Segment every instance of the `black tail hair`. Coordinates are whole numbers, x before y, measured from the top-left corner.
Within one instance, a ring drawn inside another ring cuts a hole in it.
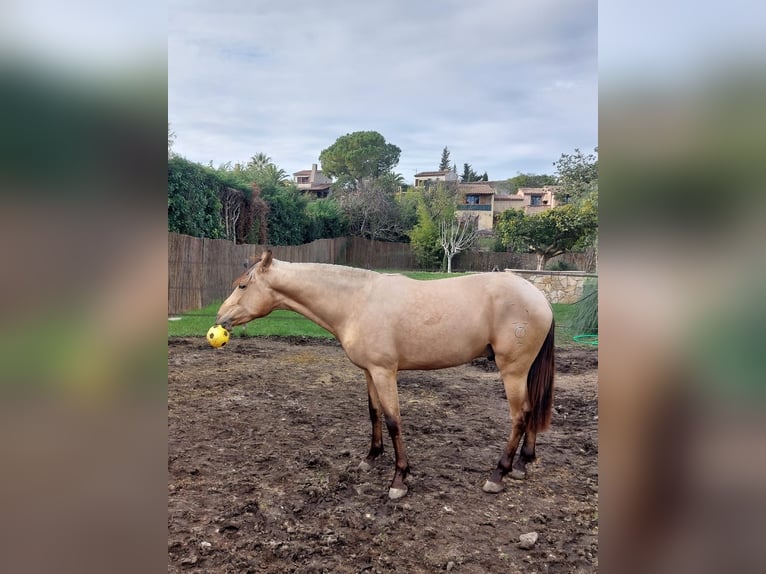
[[[529,371],[527,381],[527,389],[531,408],[527,424],[527,429],[537,432],[546,430],[550,425],[552,412],[555,368],[554,355],[554,342],[555,320],[552,319],[550,329],[542,346]]]

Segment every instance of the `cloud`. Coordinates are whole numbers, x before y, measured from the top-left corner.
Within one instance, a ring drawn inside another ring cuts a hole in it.
[[[403,150],[398,170],[409,180],[417,169],[435,168],[445,144],[458,166],[466,162],[496,178],[510,177],[518,171],[551,171],[551,164],[563,152],[596,146],[596,3],[592,1],[513,2],[486,0],[471,3],[426,1],[414,3],[397,0],[367,5],[336,1],[318,3],[282,1],[189,3],[172,0],[169,7],[169,119],[177,136],[176,151],[194,161],[220,163],[247,159],[257,152],[265,152],[290,174],[317,161],[320,152],[343,134],[358,130],[375,130]],[[545,90],[557,82],[565,82],[569,89]],[[519,155],[520,149],[537,151]]]

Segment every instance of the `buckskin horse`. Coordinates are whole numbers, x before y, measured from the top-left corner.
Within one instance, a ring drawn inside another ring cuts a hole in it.
[[[439,369],[463,364],[482,356],[494,357],[503,382],[510,409],[511,434],[498,463],[483,486],[483,491],[494,494],[503,490],[502,479],[509,473],[513,479],[525,479],[527,463],[535,459],[536,434],[549,427],[553,400],[554,349],[554,323],[552,310],[543,294],[528,281],[511,273],[484,273],[427,281],[336,265],[312,263],[292,263],[274,259],[269,249],[234,282],[234,290],[218,310],[217,323],[229,329],[267,315],[275,309],[288,309],[303,315],[335,335],[351,362],[365,371],[372,435],[370,450],[359,466],[366,471],[383,450],[382,425],[384,421],[393,444],[396,470],[388,492],[390,499],[397,500],[407,493],[408,460],[403,439],[397,385],[397,371]],[[523,435],[519,456],[513,459]]]

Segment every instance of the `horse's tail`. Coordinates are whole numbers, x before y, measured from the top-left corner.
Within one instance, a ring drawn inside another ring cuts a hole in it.
[[[552,318],[550,328],[545,340],[536,357],[529,371],[527,381],[527,387],[531,410],[528,415],[527,428],[533,432],[544,431],[549,427],[552,413],[555,363],[554,362],[554,338],[555,322]]]

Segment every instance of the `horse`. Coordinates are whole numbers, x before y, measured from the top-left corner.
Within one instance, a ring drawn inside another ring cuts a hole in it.
[[[335,335],[350,361],[365,372],[372,433],[370,451],[358,467],[367,471],[383,451],[382,426],[384,422],[393,445],[395,460],[394,475],[387,495],[394,501],[406,495],[408,488],[405,482],[410,469],[403,438],[397,383],[397,371],[438,369],[461,365],[483,356],[493,356],[502,379],[510,410],[511,433],[501,457],[482,487],[489,494],[503,491],[503,478],[509,473],[514,480],[527,478],[526,464],[534,460],[536,435],[550,426],[553,397],[554,353],[554,321],[551,307],[544,295],[528,281],[511,273],[482,273],[428,281],[337,265],[287,262],[275,259],[270,250],[265,250],[259,259],[234,281],[232,294],[219,307],[216,322],[228,329],[264,316],[276,309],[294,310]],[[513,458],[523,435],[519,457]]]

